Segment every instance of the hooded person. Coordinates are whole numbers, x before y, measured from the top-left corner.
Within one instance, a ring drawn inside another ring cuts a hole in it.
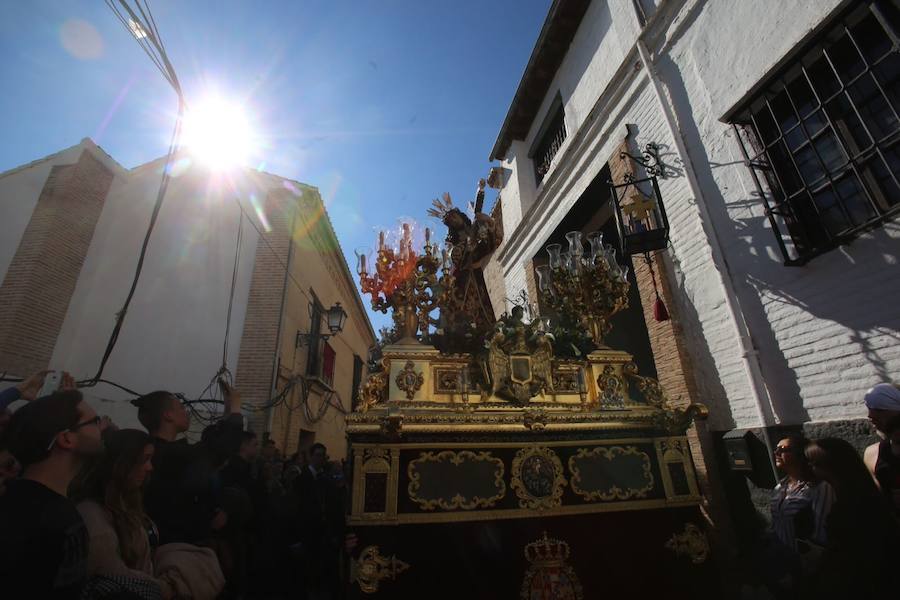
[[[900,387],[890,383],[881,383],[870,389],[864,397],[869,419],[877,431],[882,440],[869,446],[865,451],[864,460],[867,467],[897,516],[900,517]]]

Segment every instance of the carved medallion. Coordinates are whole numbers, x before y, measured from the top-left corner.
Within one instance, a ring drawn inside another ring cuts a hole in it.
[[[680,534],[676,533],[665,543],[665,547],[674,551],[677,556],[688,556],[693,564],[701,564],[707,560],[710,548],[706,535],[699,527],[692,523],[686,523],[684,532]]]
[[[566,542],[550,538],[545,531],[542,538],[526,545],[524,552],[530,565],[524,576],[520,596],[521,600],[583,600],[582,586],[573,568],[566,563],[570,555],[570,548]]]
[[[422,372],[416,372],[413,361],[407,361],[403,369],[397,375],[395,381],[398,388],[406,394],[407,400],[412,400],[416,393],[422,386],[424,382],[424,376]]]
[[[625,384],[623,378],[617,374],[614,368],[610,365],[606,365],[597,380],[598,389],[600,390],[600,403],[602,407],[620,408],[624,408],[624,394]]]
[[[516,491],[520,507],[524,508],[541,510],[561,506],[561,500],[566,481],[563,475],[562,463],[556,453],[545,446],[535,448],[524,448],[518,451],[512,462],[512,475],[511,488]]]
[[[355,579],[363,593],[377,593],[383,580],[395,580],[398,575],[409,569],[409,565],[393,556],[387,557],[381,555],[378,546],[369,546],[364,548],[355,564]]]

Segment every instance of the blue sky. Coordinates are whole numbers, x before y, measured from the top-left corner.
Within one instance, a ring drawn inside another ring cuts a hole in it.
[[[400,215],[423,218],[431,199],[448,190],[458,201],[472,199],[477,179],[488,172],[487,159],[551,0],[437,1],[344,0],[320,1],[153,1],[150,6],[189,101],[213,90],[249,105],[266,146],[260,156],[265,170],[317,186],[322,193],[347,258],[352,264],[355,247],[372,246],[375,226],[393,226]],[[90,137],[127,168],[164,155],[174,119],[175,96],[155,68],[101,0],[31,0],[27,2],[0,2],[0,82],[0,126],[5,136],[0,148],[0,171],[34,160]],[[375,327],[388,322],[383,315],[372,315]]]

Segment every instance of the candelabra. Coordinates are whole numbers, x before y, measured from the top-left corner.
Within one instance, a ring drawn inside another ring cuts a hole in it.
[[[447,290],[452,287],[453,277],[447,249],[440,250],[440,258],[437,246],[431,242],[431,229],[425,228],[425,241],[422,253],[418,255],[413,248],[410,223],[403,223],[401,236],[397,247],[386,245],[384,231],[380,232],[374,272],[370,274],[366,252],[357,252],[357,271],[363,293],[370,294],[372,309],[384,313],[391,309],[393,322],[403,341],[409,342],[415,340],[419,332],[423,341],[429,341],[429,327],[438,323],[430,314],[439,307]]]
[[[551,244],[546,247],[549,257],[549,264],[537,267],[538,285],[543,305],[555,313],[561,322],[581,325],[597,346],[603,346],[603,337],[611,330],[610,317],[628,306],[628,268],[620,266],[616,260],[616,251],[612,246],[603,244],[602,233],[594,232],[588,236],[590,251],[586,256],[581,232],[573,231],[565,234],[570,246],[564,253],[560,244]]]

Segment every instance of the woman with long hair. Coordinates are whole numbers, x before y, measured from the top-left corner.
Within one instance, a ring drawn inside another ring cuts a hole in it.
[[[762,541],[761,566],[766,585],[776,598],[794,598],[803,574],[812,570],[826,538],[825,527],[826,519],[833,501],[833,492],[829,484],[818,479],[814,474],[804,452],[810,442],[799,433],[785,437],[778,442],[774,450],[775,465],[784,475],[773,491],[770,499],[771,529]]]
[[[142,499],[144,483],[151,472],[154,446],[147,432],[133,429],[124,429],[111,432],[104,437],[106,452],[86,474],[80,496],[83,500],[76,506],[89,532],[88,574],[96,596],[120,594],[124,591],[145,599],[171,598],[174,594],[170,585],[163,580],[154,577],[152,557],[158,540],[158,530],[144,512]]]
[[[900,590],[898,567],[900,563],[900,527],[891,514],[885,498],[881,495],[857,450],[846,441],[835,438],[826,438],[810,444],[805,452],[816,476],[829,483],[835,491],[835,502],[826,522],[827,544],[814,581],[815,585],[811,598],[849,598],[860,599],[896,597]]]

